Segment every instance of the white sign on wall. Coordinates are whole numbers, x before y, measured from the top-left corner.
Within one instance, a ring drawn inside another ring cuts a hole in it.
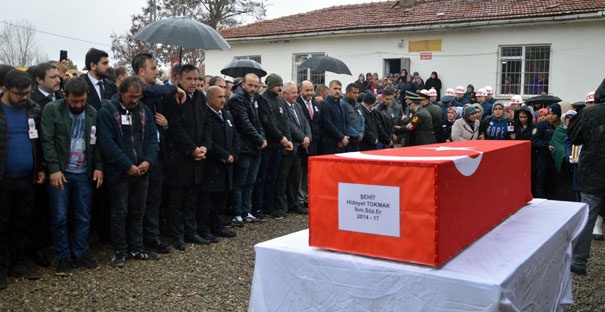
[[[400,188],[395,186],[384,186],[361,184],[343,183],[339,183],[338,190],[338,215],[339,229],[356,232],[389,236],[396,237],[400,237],[400,209],[399,204],[400,192]]]

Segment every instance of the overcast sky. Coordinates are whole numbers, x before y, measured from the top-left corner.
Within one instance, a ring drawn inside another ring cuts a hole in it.
[[[37,31],[36,40],[42,51],[52,59],[59,59],[59,50],[67,50],[69,58],[81,69],[84,64],[84,58],[87,50],[91,47],[95,47],[110,52],[111,48],[110,33],[124,34],[129,30],[131,23],[130,16],[141,12],[143,6],[147,6],[148,0],[106,0],[102,1],[78,0],[63,0],[59,1],[37,0],[17,0],[15,1],[6,1],[0,9],[0,22],[12,22],[20,20],[26,20],[34,24]],[[377,0],[309,0],[301,1],[279,0],[268,0],[267,19],[305,12],[336,5],[373,2]]]

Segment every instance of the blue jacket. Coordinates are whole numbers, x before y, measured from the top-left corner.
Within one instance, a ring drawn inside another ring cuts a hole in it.
[[[133,109],[128,111],[131,118],[131,125],[122,125],[122,121],[121,116],[127,114],[127,110],[124,109],[120,103],[119,94],[115,94],[110,100],[103,101],[101,108],[98,113],[97,125],[98,139],[104,159],[104,170],[105,178],[111,183],[117,182],[121,177],[126,176],[126,172],[130,169],[132,165],[138,165],[144,161],[149,162],[151,166],[155,163],[159,148],[154,117],[150,109],[140,101]]]

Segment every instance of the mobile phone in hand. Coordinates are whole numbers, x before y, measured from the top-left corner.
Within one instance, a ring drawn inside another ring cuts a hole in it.
[[[59,62],[60,62],[67,59],[67,51],[65,50],[60,50],[60,55]]]

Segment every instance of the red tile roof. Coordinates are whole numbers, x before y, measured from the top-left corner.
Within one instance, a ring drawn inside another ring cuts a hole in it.
[[[300,34],[318,32],[363,29],[399,27],[422,25],[453,24],[457,23],[543,17],[602,12],[605,11],[605,0],[430,0],[417,0],[415,5],[410,8],[399,7],[399,1],[388,1],[349,5],[334,6],[305,13],[288,16],[220,30],[224,38],[260,37],[267,36]]]

